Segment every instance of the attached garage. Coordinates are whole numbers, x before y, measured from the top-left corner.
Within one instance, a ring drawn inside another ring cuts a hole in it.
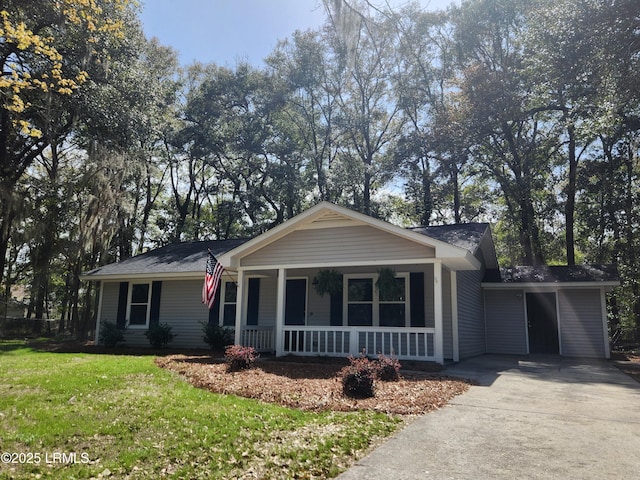
[[[507,354],[558,354],[564,356],[610,358],[607,324],[606,293],[619,284],[616,267],[608,265],[517,267],[488,271],[482,284],[484,295],[486,339],[486,353]]]

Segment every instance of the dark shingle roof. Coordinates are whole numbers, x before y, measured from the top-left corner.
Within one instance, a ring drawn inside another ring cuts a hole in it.
[[[575,266],[526,266],[504,267],[499,270],[487,270],[483,281],[487,283],[549,283],[572,282],[619,282],[619,277],[616,265],[577,265]]]
[[[463,224],[458,224],[437,226],[417,227],[411,228],[410,230],[432,238],[467,250],[474,254],[477,249],[490,225],[486,223],[467,223]]]
[[[203,272],[206,266],[207,249],[211,249],[213,255],[218,256],[246,242],[248,239],[238,239],[236,240],[228,240],[187,242],[167,245],[119,262],[106,265],[87,272],[82,276],[91,277],[109,275],[155,274]]]

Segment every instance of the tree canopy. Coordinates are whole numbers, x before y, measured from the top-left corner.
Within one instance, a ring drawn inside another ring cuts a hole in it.
[[[27,289],[29,316],[59,318],[64,326],[82,335],[91,327],[96,293],[77,279],[82,271],[175,241],[248,237],[277,225],[323,199],[407,226],[482,221],[492,223],[502,265],[554,263],[619,263],[624,283],[612,299],[612,317],[627,328],[640,326],[639,162],[640,104],[640,9],[634,0],[466,0],[441,12],[429,12],[412,3],[396,10],[375,8],[365,1],[325,0],[326,22],[321,29],[295,33],[281,41],[260,67],[241,63],[232,67],[197,63],[180,69],[175,51],[143,36],[135,2],[128,0],[92,0],[29,1],[6,0],[0,11],[0,278],[6,307],[16,285]]]

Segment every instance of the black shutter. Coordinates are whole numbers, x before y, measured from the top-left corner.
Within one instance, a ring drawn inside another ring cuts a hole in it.
[[[153,281],[152,284],[151,298],[150,311],[150,325],[156,325],[159,323],[160,311],[160,305],[161,293],[162,281]]]
[[[425,286],[424,277],[424,272],[414,272],[410,274],[410,311],[411,327],[425,327],[426,323],[425,318],[425,301],[424,290]]]
[[[330,326],[343,326],[343,292],[338,293],[330,295]]]
[[[248,278],[248,291],[247,314],[247,325],[258,325],[259,307],[260,278]],[[241,299],[237,299],[237,303],[241,301]]]
[[[129,282],[120,282],[119,287],[118,306],[117,311],[116,324],[118,328],[123,329],[126,327],[126,315],[128,296],[128,290]]]
[[[216,292],[214,298],[214,303],[211,309],[209,309],[208,318],[208,323],[214,325],[219,325],[220,309],[221,287],[220,285]]]

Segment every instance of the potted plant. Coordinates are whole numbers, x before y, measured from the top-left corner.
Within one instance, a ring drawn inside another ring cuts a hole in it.
[[[318,271],[317,275],[314,278],[312,284],[317,293],[322,297],[326,294],[332,295],[341,295],[343,288],[343,277],[341,273],[334,269],[324,269]]]
[[[383,267],[378,270],[378,278],[375,285],[383,299],[393,299],[397,298],[402,294],[401,287],[396,278],[396,273],[392,268]]]

